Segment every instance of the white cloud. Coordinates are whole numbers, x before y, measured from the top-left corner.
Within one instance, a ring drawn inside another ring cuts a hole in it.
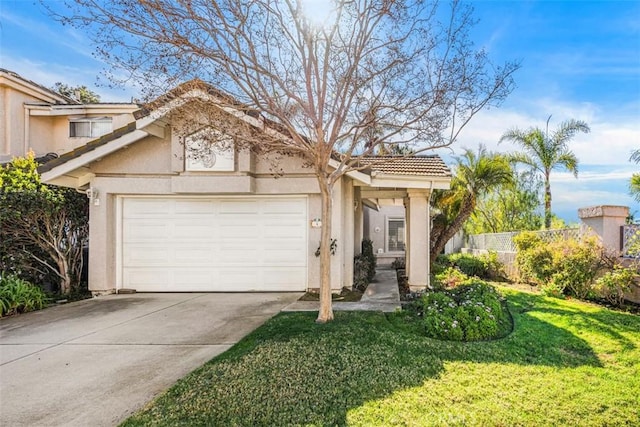
[[[507,109],[503,108],[483,111],[476,116],[464,130],[453,148],[459,153],[462,148],[475,148],[480,143],[485,144],[490,150],[504,152],[518,151],[518,147],[506,142],[498,145],[499,139],[506,130],[513,128],[525,130],[531,127],[545,128],[547,115],[533,114],[529,111],[552,111],[553,115],[549,125],[552,132],[561,121],[572,118],[582,120],[588,123],[591,129],[590,134],[577,134],[569,144],[570,148],[577,156],[581,164],[600,165],[629,165],[628,161],[631,151],[640,147],[640,122],[637,118],[640,114],[640,108],[637,104],[621,106],[619,110],[609,112],[601,111],[599,107],[590,103],[579,103],[573,104],[545,98],[540,98],[520,107]]]
[[[586,190],[564,189],[562,192],[560,187],[552,189],[552,207],[554,211],[575,208],[576,210],[583,207],[598,205],[609,205],[632,206],[636,205],[631,197],[624,193],[614,191],[596,190]]]
[[[591,171],[587,170],[583,171],[579,171],[578,178],[574,177],[572,173],[566,172],[552,172],[551,178],[551,182],[597,182],[629,180],[634,172],[633,167],[631,167],[625,170],[621,169],[610,170],[605,172]]]

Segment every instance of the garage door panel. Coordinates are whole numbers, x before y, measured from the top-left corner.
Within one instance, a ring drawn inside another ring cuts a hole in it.
[[[166,291],[170,289],[170,285],[172,282],[172,277],[170,272],[163,268],[129,268],[124,270],[123,279],[127,285],[126,287],[142,291],[149,290]]]
[[[123,199],[122,244],[122,286],[143,291],[301,291],[306,289],[307,237],[306,198],[207,199],[171,198],[148,199],[131,197]]]
[[[162,221],[152,221],[146,222],[143,220],[133,220],[124,226],[124,243],[135,242],[164,242],[169,241],[173,232],[173,228],[170,223]]]
[[[130,199],[131,203],[126,203],[123,209],[123,215],[125,218],[134,217],[164,216],[168,212],[172,210],[173,202],[168,199],[148,199]]]
[[[177,265],[186,266],[199,266],[213,264],[216,252],[216,248],[210,245],[196,245],[198,246],[180,247],[176,247],[173,254],[172,262]]]
[[[123,264],[125,267],[132,266],[160,266],[168,264],[174,255],[171,250],[163,247],[144,245],[127,245],[123,252]]]
[[[179,200],[174,200],[174,212],[178,215],[186,215],[193,216],[205,214],[213,214],[215,211],[215,207],[214,203],[210,200],[205,200],[191,199],[183,200],[177,199]]]
[[[171,237],[176,240],[202,240],[205,234],[209,234],[211,235],[215,234],[215,228],[211,220],[204,218],[185,219],[181,218],[174,221],[171,233]]]
[[[243,214],[248,215],[257,215],[257,211],[260,203],[256,200],[238,200],[230,199],[228,200],[221,200],[219,205],[219,209],[218,211],[220,215],[239,215]]]
[[[250,225],[244,225],[240,226],[232,225],[221,226],[219,229],[219,233],[220,239],[228,240],[241,239],[247,240],[248,239],[258,239],[260,231],[259,227],[255,223]]]
[[[220,250],[217,258],[214,262],[218,265],[247,266],[249,258],[252,265],[260,265],[261,252],[255,249],[248,250],[244,248],[235,247],[237,248],[225,248]]]

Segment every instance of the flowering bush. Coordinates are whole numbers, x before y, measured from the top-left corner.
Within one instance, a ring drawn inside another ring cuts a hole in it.
[[[427,292],[414,305],[418,316],[422,316],[426,335],[433,338],[458,341],[476,341],[496,338],[506,335],[511,329],[510,317],[501,297],[495,289],[484,281],[477,279],[469,279],[462,284],[452,289],[438,292]]]

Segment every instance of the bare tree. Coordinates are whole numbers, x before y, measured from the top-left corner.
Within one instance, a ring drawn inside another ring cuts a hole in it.
[[[299,156],[316,174],[322,199],[321,271],[319,323],[332,320],[330,273],[330,257],[332,192],[335,183],[349,171],[363,169],[356,156],[376,153],[381,146],[409,145],[416,152],[450,145],[473,116],[482,109],[500,103],[513,89],[512,74],[520,67],[516,62],[494,67],[482,50],[476,50],[469,38],[469,30],[474,24],[471,7],[455,0],[446,8],[437,2],[380,0],[336,0],[320,2],[325,10],[310,10],[309,0],[121,0],[110,2],[98,0],[70,0],[67,11],[60,18],[64,23],[84,27],[98,45],[101,56],[114,67],[112,76],[124,76],[144,83],[148,95],[154,95],[187,80],[199,78],[227,93],[246,109],[260,112],[258,123],[277,124],[278,134],[269,139],[251,140],[251,132],[244,132],[235,140],[259,146],[259,150]]]

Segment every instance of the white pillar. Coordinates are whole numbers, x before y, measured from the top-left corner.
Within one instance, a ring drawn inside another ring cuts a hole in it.
[[[409,285],[413,287],[426,287],[429,283],[429,259],[430,237],[429,194],[429,190],[408,190],[407,223],[408,235],[407,270]]]
[[[361,243],[363,239],[363,209],[361,195],[361,187],[355,185],[354,190],[354,203],[356,203],[354,215],[354,255],[358,255],[361,254]]]
[[[345,193],[344,197],[345,203],[343,211],[344,219],[343,239],[342,240],[344,245],[343,262],[343,279],[342,283],[343,287],[351,288],[353,284],[354,266],[354,245],[355,239],[352,239],[350,233],[353,232],[355,236],[354,226],[355,214],[355,206],[353,180],[349,179],[345,179]]]

